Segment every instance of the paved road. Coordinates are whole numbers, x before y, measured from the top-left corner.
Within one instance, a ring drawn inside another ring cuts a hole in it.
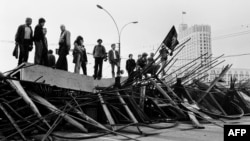
[[[191,123],[186,123],[182,122],[177,126],[173,128],[168,129],[164,129],[158,130],[150,128],[144,127],[140,127],[141,130],[146,133],[158,133],[157,135],[145,136],[138,135],[134,134],[122,133],[122,134],[134,139],[142,141],[223,141],[223,128],[213,124],[204,123],[205,129],[193,129]],[[213,122],[220,125],[229,124],[249,124],[250,126],[250,117],[243,117],[242,119],[236,120],[227,120],[223,119],[223,121],[219,120],[214,120]],[[128,139],[124,137],[119,135],[118,136],[110,135],[106,135],[108,136],[104,136],[97,138],[85,140],[82,141],[111,141],[128,140]],[[68,133],[69,136],[77,137],[78,136],[83,136],[83,134],[70,134]],[[136,127],[129,127],[130,132],[131,130],[138,131]],[[165,124],[161,124],[161,126],[166,126],[170,124],[163,125]],[[66,132],[62,134],[66,135]]]

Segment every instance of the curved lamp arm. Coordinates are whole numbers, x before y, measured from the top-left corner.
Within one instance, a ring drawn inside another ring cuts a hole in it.
[[[119,38],[120,38],[123,30],[127,25],[132,24],[137,24],[139,22],[137,21],[133,21],[135,22],[130,22],[126,24],[121,28]]]
[[[120,34],[118,26],[112,15],[105,9],[101,6],[99,5],[97,5],[98,8],[103,10],[110,16],[114,23],[116,27],[118,33],[118,37],[120,37]],[[120,40],[120,39],[119,38],[119,40]]]

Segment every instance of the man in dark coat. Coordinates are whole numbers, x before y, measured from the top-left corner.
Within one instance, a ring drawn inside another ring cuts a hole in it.
[[[70,32],[66,30],[65,26],[63,25],[61,25],[61,33],[59,41],[59,48],[58,53],[59,57],[56,64],[56,68],[62,70],[68,71],[67,55],[69,54],[70,46],[71,46],[70,41]]]
[[[129,58],[126,62],[126,69],[128,73],[129,78],[130,76],[133,72],[136,66],[136,63],[134,59],[133,60],[133,55],[131,54],[129,54]]]
[[[95,60],[94,71],[94,76],[93,76],[95,80],[97,78],[99,81],[102,77],[102,71],[103,61],[105,58],[105,61],[107,56],[105,48],[102,44],[102,40],[100,39],[97,40],[98,44],[98,45],[95,46],[93,51],[93,55]]]
[[[111,63],[111,70],[113,79],[115,76],[115,72],[114,71],[116,65],[117,67],[117,75],[119,75],[119,74],[118,70],[120,57],[118,52],[119,51],[115,50],[116,46],[117,45],[113,44],[111,46],[112,49],[109,51],[108,56],[110,65]]]
[[[34,35],[35,51],[35,56],[34,63],[36,64],[43,65],[45,65],[41,63],[43,62],[42,58],[44,59],[46,59],[42,57],[44,56],[43,53],[45,49],[46,51],[45,35],[43,29],[44,24],[45,26],[45,20],[44,18],[40,18],[38,22],[38,24],[35,28]],[[47,56],[47,53],[46,54]]]
[[[28,60],[29,54],[29,50],[30,52],[33,48],[33,31],[31,27],[32,21],[32,19],[30,18],[26,18],[26,23],[22,25],[19,26],[15,37],[15,41],[17,45],[18,45],[20,50],[19,57],[18,65],[19,65],[24,62],[27,62]]]

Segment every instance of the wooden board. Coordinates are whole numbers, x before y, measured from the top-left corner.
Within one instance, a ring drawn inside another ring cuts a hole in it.
[[[193,112],[189,111],[187,113],[189,117],[192,122],[194,127],[198,129],[204,129],[205,127],[201,125],[197,119],[196,118]]]
[[[191,106],[186,102],[182,103],[183,106],[189,110],[188,112],[187,110],[187,113],[189,117],[192,122],[194,127],[198,129],[204,129],[205,127],[204,126],[200,124],[195,115],[195,113],[199,113],[199,114],[201,113],[197,112],[197,110]],[[206,117],[208,117],[207,115]]]
[[[195,108],[189,104],[185,103],[181,103],[182,105],[190,111],[191,111],[196,114],[202,117],[202,118],[207,120],[208,121],[213,120],[211,117],[199,111],[199,109]]]

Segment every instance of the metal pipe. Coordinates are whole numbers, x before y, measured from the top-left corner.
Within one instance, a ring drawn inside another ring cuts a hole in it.
[[[208,54],[206,53],[193,60],[181,67],[177,70],[175,72],[189,65],[190,64],[191,64],[195,61],[202,57],[202,56]],[[165,78],[169,76],[170,74],[171,76],[171,72],[169,75],[163,77]],[[172,73],[174,73],[173,71]]]
[[[219,65],[224,62],[226,61],[224,60],[222,61],[218,63],[217,63],[217,60],[216,62],[213,62],[218,64],[215,64],[215,65],[209,68],[202,70],[203,71],[199,73],[194,75],[187,80],[189,80],[194,78],[195,77],[199,76],[200,74],[204,74],[203,73],[208,71],[209,70],[210,70],[215,67]],[[187,81],[186,79],[185,81]]]

